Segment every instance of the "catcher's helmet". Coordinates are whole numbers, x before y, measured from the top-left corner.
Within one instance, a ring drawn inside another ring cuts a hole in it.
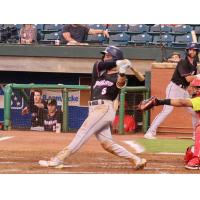
[[[113,59],[113,60],[117,61],[115,60],[123,60],[124,58],[123,53],[118,47],[114,46],[108,46],[105,50],[100,53],[104,54],[108,53],[112,55]]]
[[[195,87],[200,87],[200,78],[195,78],[190,84],[190,86]]]
[[[199,51],[199,45],[196,43],[191,43],[193,42],[189,43],[188,44],[186,48],[186,51],[190,49],[193,49]]]

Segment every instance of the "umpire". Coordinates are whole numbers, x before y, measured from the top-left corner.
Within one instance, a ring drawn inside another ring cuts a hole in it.
[[[186,48],[186,55],[185,59],[181,59],[178,63],[172,77],[170,82],[166,89],[166,97],[167,99],[172,98],[176,99],[177,98],[189,98],[189,94],[187,90],[186,90],[189,85],[191,81],[193,81],[196,76],[200,76],[200,75],[196,75],[197,73],[197,64],[199,48],[197,43],[189,43]],[[156,132],[158,127],[166,118],[173,110],[174,107],[169,105],[164,105],[163,109],[155,118],[152,123],[150,127],[144,136],[144,138],[149,139],[156,139]],[[192,116],[193,134],[193,138],[194,140],[195,132],[195,126],[197,122],[196,116],[194,111],[190,108],[187,108],[189,112],[190,112]]]

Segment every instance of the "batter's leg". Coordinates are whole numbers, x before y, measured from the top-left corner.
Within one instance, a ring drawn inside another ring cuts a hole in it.
[[[146,160],[137,156],[118,144],[114,142],[112,138],[110,126],[109,125],[105,127],[98,133],[96,133],[96,136],[97,138],[100,142],[103,148],[110,153],[111,153],[119,157],[126,159],[132,163],[134,165],[135,169],[140,169],[144,168],[146,164]]]
[[[56,166],[64,162],[64,160],[72,154],[76,152],[90,137],[93,134],[100,130],[100,129],[108,124],[110,124],[112,119],[110,118],[109,107],[108,105],[102,105],[97,107],[91,108],[94,109],[90,111],[89,115],[80,128],[74,138],[71,143],[67,146],[54,157],[49,161],[39,161],[39,164],[43,166]]]

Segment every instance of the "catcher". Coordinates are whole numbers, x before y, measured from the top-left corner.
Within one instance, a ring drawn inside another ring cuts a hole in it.
[[[195,137],[194,148],[193,152],[191,147],[188,147],[186,152],[185,159],[186,163],[185,168],[188,169],[200,169],[200,78],[197,74],[196,77],[190,84],[190,88],[189,86],[188,91],[191,96],[191,98],[185,99],[159,99],[156,97],[152,97],[148,99],[143,101],[139,104],[138,109],[142,111],[148,110],[154,107],[154,106],[165,105],[169,105],[177,107],[192,107],[192,108],[196,113],[198,120],[198,122],[195,129]]]

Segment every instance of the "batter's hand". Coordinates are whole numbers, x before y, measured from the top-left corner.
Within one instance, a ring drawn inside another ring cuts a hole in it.
[[[116,64],[119,68],[119,73],[124,74],[126,73],[126,70],[132,66],[130,61],[127,59],[123,59],[125,60],[118,60],[117,59]]]

